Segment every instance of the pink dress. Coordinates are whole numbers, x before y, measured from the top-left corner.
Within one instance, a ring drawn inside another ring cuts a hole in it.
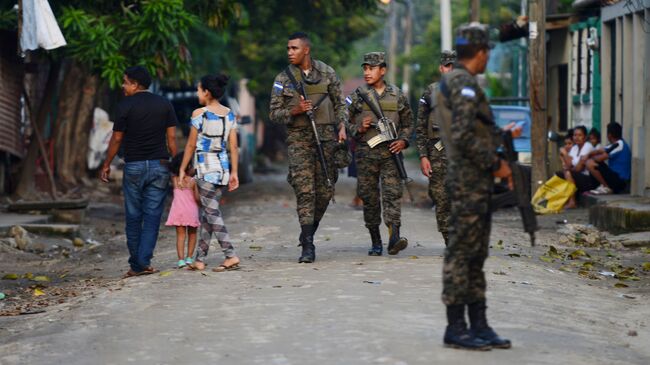
[[[200,226],[199,215],[199,207],[194,197],[194,191],[191,189],[186,189],[174,188],[173,193],[173,199],[168,218],[166,222],[166,226],[185,226],[198,227]]]

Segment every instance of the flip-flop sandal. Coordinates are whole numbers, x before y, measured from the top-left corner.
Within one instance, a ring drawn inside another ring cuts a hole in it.
[[[228,266],[222,264],[212,269],[213,272],[218,272],[233,271],[238,270],[242,267],[239,266],[239,264],[235,264]]]
[[[146,267],[144,270],[136,274],[139,276],[144,275],[149,275],[154,274],[159,272],[160,271],[152,267]]]
[[[133,277],[137,276],[141,273],[136,272],[131,269],[125,273],[122,277],[124,279],[130,278]]]

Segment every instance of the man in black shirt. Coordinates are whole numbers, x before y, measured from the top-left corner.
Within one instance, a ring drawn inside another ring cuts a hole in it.
[[[173,107],[165,98],[148,92],[148,88],[151,83],[151,77],[144,67],[135,66],[125,69],[122,88],[126,97],[119,103],[117,115],[109,145],[107,158],[101,169],[101,181],[108,182],[110,172],[110,164],[118,151],[120,146],[124,141],[124,157],[125,163],[123,181],[126,221],[127,244],[130,256],[129,260],[130,268],[125,277],[157,272],[150,263],[157,240],[160,222],[169,181],[168,163],[170,155],[175,155],[177,151],[175,140],[175,128],[177,121]]]

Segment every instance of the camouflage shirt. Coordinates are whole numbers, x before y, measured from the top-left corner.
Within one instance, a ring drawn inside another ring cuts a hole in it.
[[[427,157],[428,153],[427,149],[429,140],[428,132],[429,122],[429,118],[434,118],[436,117],[434,109],[432,105],[433,100],[432,95],[440,83],[436,82],[429,85],[425,90],[418,104],[418,110],[415,129],[416,139],[416,146],[419,157]],[[433,111],[435,115],[431,115]]]
[[[494,122],[491,110],[486,96],[476,80],[461,64],[456,64],[453,71],[444,75],[440,83],[440,91],[438,97],[438,111],[443,140],[446,146],[449,163],[457,165],[468,162],[474,168],[484,171],[494,170],[498,165],[497,149],[500,144],[501,131]],[[478,117],[482,114],[483,118]]]
[[[380,102],[389,95],[397,97],[397,115],[400,117],[393,121],[398,132],[398,138],[406,141],[408,146],[412,131],[413,125],[412,112],[407,98],[400,89],[393,85],[387,84],[383,93],[379,97]],[[359,135],[357,126],[354,122],[355,117],[362,113],[364,102],[355,91],[345,99],[347,105],[350,121],[348,124],[348,133],[353,137],[358,139]]]
[[[319,136],[322,141],[328,141],[337,139],[338,129],[341,125],[345,126],[347,119],[347,113],[341,93],[341,82],[333,68],[318,60],[312,60],[312,68],[307,76],[296,66],[290,64],[289,68],[299,80],[305,80],[303,84],[319,84],[326,85],[327,96],[329,101],[322,102],[320,108],[327,109],[325,114],[329,120],[316,119]],[[287,126],[287,143],[303,141],[313,141],[313,133],[311,125],[305,123],[306,118],[304,114],[296,116],[291,116],[291,110],[299,98],[299,93],[286,73],[282,71],[275,78],[271,95],[270,108],[270,121]],[[317,116],[323,114],[314,112]]]

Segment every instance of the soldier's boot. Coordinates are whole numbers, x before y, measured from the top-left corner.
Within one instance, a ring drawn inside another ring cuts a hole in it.
[[[406,248],[407,248],[408,244],[408,240],[404,237],[400,237],[400,226],[395,224],[388,225],[389,233],[389,243],[387,247],[389,255],[395,255]]]
[[[465,305],[447,305],[447,314],[448,324],[444,336],[444,343],[445,347],[479,351],[489,351],[491,348],[487,342],[475,336],[468,330],[464,315],[464,311]]]
[[[313,225],[313,231],[312,235],[316,235],[315,234],[319,226],[319,221],[315,221]],[[301,229],[301,232],[299,236],[299,242],[302,243],[304,234],[303,233]]]
[[[468,311],[471,327],[470,331],[474,336],[487,342],[490,346],[494,348],[507,349],[511,348],[511,340],[500,338],[492,328],[488,324],[486,316],[486,311],[487,307],[485,301],[480,301],[468,305]]]
[[[315,248],[313,240],[314,229],[314,225],[301,225],[301,238],[299,246],[302,246],[302,251],[301,255],[299,259],[299,263],[313,263],[315,260]]]
[[[371,238],[372,245],[368,253],[369,256],[382,256],[383,252],[383,245],[379,228],[379,226],[374,226],[368,228]]]

